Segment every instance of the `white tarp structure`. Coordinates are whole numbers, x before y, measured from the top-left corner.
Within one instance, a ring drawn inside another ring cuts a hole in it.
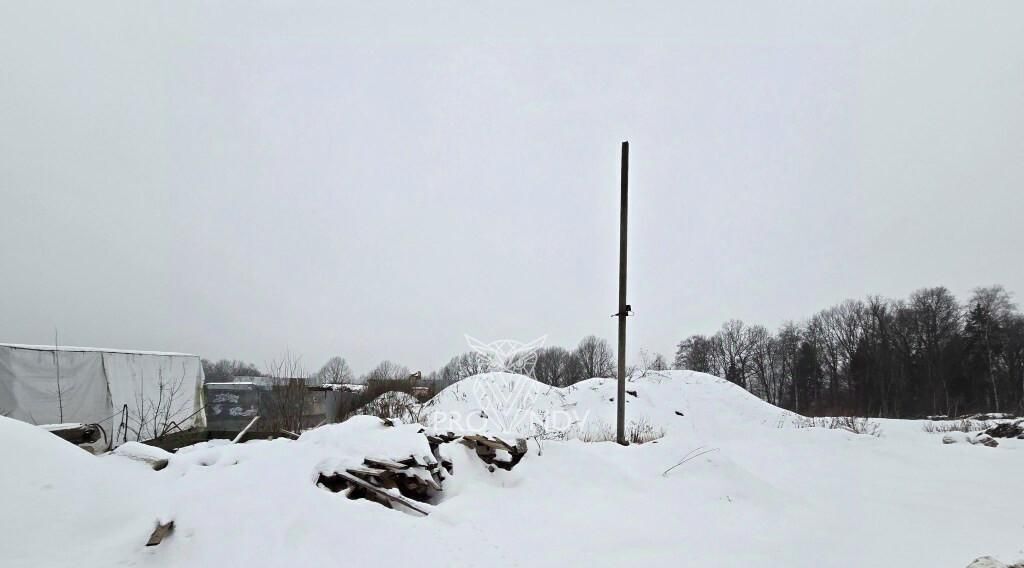
[[[62,422],[99,423],[116,445],[123,440],[151,439],[176,425],[182,429],[205,425],[202,394],[204,378],[200,357],[188,354],[8,344],[0,344],[0,414],[34,424],[50,424]]]

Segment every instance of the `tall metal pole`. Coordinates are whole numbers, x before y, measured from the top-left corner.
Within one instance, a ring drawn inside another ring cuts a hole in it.
[[[622,445],[627,445],[625,434],[625,398],[626,366],[625,362],[626,352],[626,319],[629,309],[626,300],[627,266],[627,223],[628,201],[628,169],[629,147],[628,141],[623,141],[621,149],[621,166],[620,181],[621,185],[620,226],[619,276],[618,327],[618,368],[617,401],[617,442]]]
[[[61,377],[59,354],[59,331],[55,328],[54,354],[56,366],[57,392],[59,411],[59,419],[60,423],[63,423],[63,409],[62,400]]]

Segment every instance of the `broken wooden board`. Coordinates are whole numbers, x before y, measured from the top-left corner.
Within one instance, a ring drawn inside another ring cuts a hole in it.
[[[145,546],[155,546],[161,543],[167,536],[173,532],[174,528],[174,522],[173,520],[166,523],[158,523],[156,527],[151,534],[151,535]]]
[[[99,441],[101,436],[101,429],[98,424],[66,423],[41,426],[41,427],[61,438],[76,445],[92,443]]]
[[[411,500],[404,497],[395,495],[366,481],[346,472],[338,472],[333,475],[340,477],[349,483],[372,493],[386,500],[392,504],[397,503],[424,516],[430,515],[427,511],[421,508]]]
[[[408,468],[409,466],[403,464],[389,459],[366,457],[368,458],[364,458],[364,464],[371,467],[395,471],[400,471]]]
[[[130,459],[145,463],[155,471],[160,471],[166,468],[169,464],[169,460],[162,458],[156,458],[145,456],[125,454],[117,454]]]
[[[497,438],[491,438],[480,435],[467,435],[462,437],[462,439],[471,442],[484,445],[494,449],[502,449],[510,452],[510,453],[514,451],[512,447],[503,441]]]
[[[231,444],[239,443],[255,423],[259,420],[260,416],[256,415],[232,440]]]
[[[506,470],[511,470],[527,453],[526,439],[517,439],[514,446],[499,438],[474,434],[462,436],[460,442],[469,447],[475,449],[477,456],[488,465],[494,465]]]
[[[410,467],[415,467],[434,468],[438,467],[437,459],[431,455],[425,455],[421,457],[418,457],[414,455],[410,455],[409,457],[401,460],[397,460],[398,463]]]
[[[354,467],[352,468],[347,468],[346,471],[354,475],[362,477],[379,477],[389,473],[388,470],[368,467]]]
[[[356,477],[380,490],[397,490],[403,498],[421,502],[430,502],[434,495],[442,489],[442,479],[439,474],[425,467],[413,467],[402,465],[395,461],[379,458],[366,458],[362,466],[346,468],[345,472],[349,475]],[[364,486],[348,483],[348,478],[335,473],[321,473],[317,483],[334,492],[347,491],[347,496],[351,499],[365,498],[379,503],[391,508],[391,501],[382,499],[379,494],[368,492]]]
[[[398,473],[403,477],[415,480],[436,491],[441,491],[442,487],[438,481],[434,477],[432,473],[424,469],[417,468],[415,469],[409,469]]]
[[[434,432],[426,435],[428,442],[433,446],[440,445],[440,444],[452,442],[459,438],[455,433],[451,432],[442,433]]]
[[[40,427],[90,453],[98,455],[110,449],[111,443],[102,427],[97,424],[63,423],[59,424],[44,425]]]

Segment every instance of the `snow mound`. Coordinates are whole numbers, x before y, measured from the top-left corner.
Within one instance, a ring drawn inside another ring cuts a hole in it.
[[[3,451],[0,481],[4,513],[0,518],[0,564],[7,566],[32,566],[47,558],[46,565],[65,565],[56,561],[56,556],[74,560],[80,566],[107,565],[109,551],[120,547],[130,549],[145,541],[161,506],[160,502],[149,498],[142,482],[149,468],[124,467],[124,459],[108,460],[95,456],[41,428],[17,420],[0,417],[0,447]],[[144,518],[146,522],[135,525],[132,519]]]
[[[354,416],[342,423],[327,425],[305,432],[300,437],[298,442],[312,445],[321,453],[331,456],[318,464],[317,471],[324,472],[341,471],[346,468],[361,466],[364,457],[382,458],[392,460],[401,460],[411,456],[422,457],[432,455],[425,436],[421,434],[422,427],[417,424],[407,424],[397,423],[392,427],[385,426],[379,418],[372,416]]]
[[[613,379],[593,378],[565,388],[552,387],[525,376],[507,373],[485,373],[468,378],[445,389],[424,405],[420,421],[432,428],[457,432],[484,431],[499,434],[524,436],[583,437],[615,428],[617,382]],[[686,434],[725,436],[741,435],[750,428],[775,428],[792,425],[798,415],[766,403],[738,386],[712,375],[689,371],[665,371],[649,373],[628,379],[626,402],[627,428],[642,426],[667,435]]]
[[[157,447],[133,441],[129,441],[114,449],[112,454],[134,460],[141,461],[145,461],[168,460],[173,457],[173,454]]]
[[[563,419],[575,420],[565,390],[549,386],[526,376],[508,373],[494,372],[469,377],[444,389],[424,405],[421,421],[431,428],[460,432],[486,431],[497,434],[526,435],[532,433],[537,425],[547,421],[550,416],[565,412]],[[561,425],[563,429],[570,427],[567,423]]]
[[[399,391],[388,391],[378,396],[358,409],[355,414],[373,416],[382,418],[397,419],[406,423],[417,422],[422,405],[414,396],[408,393]]]
[[[95,567],[276,566],[386,563],[422,566],[563,566],[568,563],[598,566],[694,564],[704,566],[963,566],[983,553],[1011,559],[1020,556],[1020,514],[1024,501],[1016,471],[1024,470],[1023,440],[1005,440],[1007,451],[939,443],[915,421],[885,421],[896,435],[879,438],[817,428],[778,428],[795,417],[720,379],[699,373],[667,372],[638,377],[628,383],[627,419],[648,421],[665,430],[664,438],[645,444],[586,443],[536,438],[528,442],[529,454],[511,471],[487,469],[472,449],[454,441],[439,448],[455,467],[426,518],[401,514],[365,500],[351,500],[315,485],[319,475],[358,465],[366,457],[396,460],[431,452],[420,426],[363,416],[303,433],[298,440],[211,441],[180,449],[159,472],[137,462],[167,455],[134,445],[118,453],[95,457],[37,427],[0,417],[0,446],[5,452],[0,470],[0,566]],[[596,378],[565,389],[554,389],[518,375],[478,375],[439,394],[430,406],[439,416],[483,412],[488,427],[508,426],[500,412],[506,409],[564,411],[613,424],[615,382]],[[143,546],[158,520],[175,522],[175,531],[156,548]]]

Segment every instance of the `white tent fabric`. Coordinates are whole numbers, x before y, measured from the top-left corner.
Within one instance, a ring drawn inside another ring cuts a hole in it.
[[[61,422],[99,423],[111,437],[123,440],[123,433],[118,434],[122,411],[127,406],[129,429],[127,438],[131,440],[151,438],[168,423],[174,422],[182,429],[205,426],[205,414],[201,412],[204,376],[199,356],[175,353],[111,350],[91,348],[0,344],[0,414],[35,424],[49,424]]]

